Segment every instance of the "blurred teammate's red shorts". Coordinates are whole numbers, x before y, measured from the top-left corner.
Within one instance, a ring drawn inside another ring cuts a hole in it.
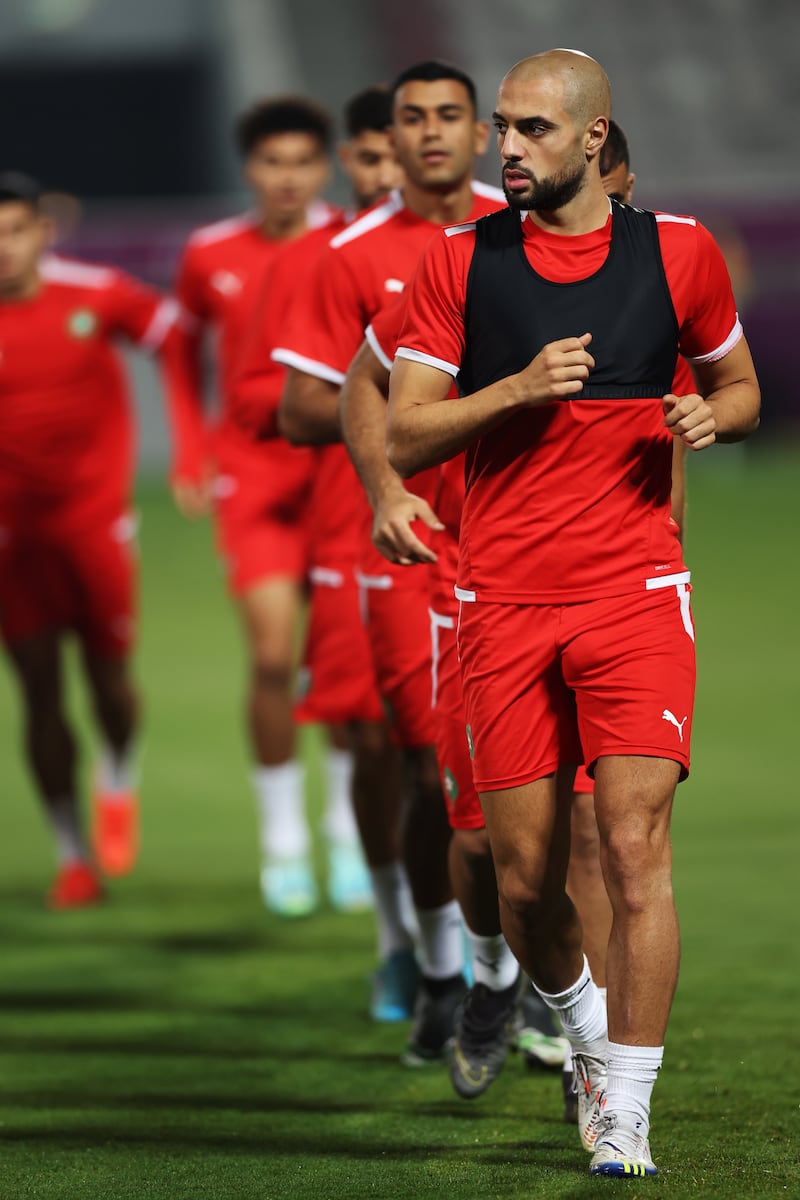
[[[485,822],[478,795],[474,786],[466,733],[466,718],[464,713],[460,667],[458,662],[455,613],[445,614],[430,609],[429,613],[431,629],[432,663],[432,698],[436,755],[450,824],[453,829],[475,829],[484,827]]]
[[[294,714],[298,721],[337,724],[353,721],[378,722],[384,720],[384,711],[376,683],[370,647],[359,606],[359,591],[351,567],[344,568],[316,566],[310,570],[310,599],[305,649],[298,677],[298,700]]]
[[[226,566],[229,589],[233,595],[240,596],[262,581],[277,577],[303,583],[308,569],[309,551],[309,508],[313,463],[312,452],[290,446],[280,438],[267,442],[244,446],[230,440],[221,441],[218,451],[219,474],[214,485],[218,548]]]
[[[7,644],[14,645],[47,632],[74,631],[91,652],[112,657],[125,656],[131,649],[136,629],[136,582],[135,517],[120,513],[113,518],[82,526],[72,531],[62,525],[57,531],[39,527],[22,529],[2,525],[0,516],[0,632]]]
[[[431,704],[431,658],[427,574],[423,569],[412,567],[408,587],[398,587],[392,576],[358,576],[362,609],[371,648],[378,688],[387,711],[395,739],[401,747],[410,748],[433,745],[435,740]]]

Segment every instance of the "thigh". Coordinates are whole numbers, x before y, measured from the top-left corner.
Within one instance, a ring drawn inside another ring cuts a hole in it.
[[[479,793],[520,786],[581,760],[574,701],[561,676],[558,645],[561,611],[555,607],[500,604],[463,603],[460,610],[458,641],[467,729],[476,787]]]
[[[581,739],[590,775],[599,756],[634,755],[669,759],[679,764],[682,778],[688,775],[695,682],[695,657],[694,634],[686,585],[680,585],[572,606],[570,635],[563,656],[565,680],[575,690]]]

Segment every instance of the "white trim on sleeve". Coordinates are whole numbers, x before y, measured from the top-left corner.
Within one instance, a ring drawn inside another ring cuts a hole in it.
[[[271,352],[271,359],[288,367],[295,368],[306,374],[325,380],[338,386],[343,384],[345,377],[343,373],[325,364],[298,354],[291,350],[278,347]]]
[[[150,322],[139,340],[139,344],[144,348],[151,351],[155,351],[159,348],[170,329],[177,321],[181,313],[181,308],[177,301],[167,297],[158,305]]]
[[[387,371],[391,371],[393,363],[392,359],[386,354],[377,337],[371,324],[365,330],[365,337],[373,352],[383,366]]]
[[[734,325],[729,335],[719,347],[707,354],[688,358],[689,363],[701,365],[718,361],[725,357],[738,343],[743,336],[743,329],[737,313]]]
[[[403,358],[436,368],[450,375],[454,378],[459,374],[460,367],[430,355],[405,347],[399,347],[396,352],[395,358]]]

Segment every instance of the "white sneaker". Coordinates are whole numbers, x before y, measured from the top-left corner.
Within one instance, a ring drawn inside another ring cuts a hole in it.
[[[643,1127],[643,1123],[630,1114],[623,1116],[613,1113],[605,1113],[598,1124],[594,1151],[589,1170],[590,1175],[641,1177],[657,1175],[657,1169],[652,1160],[648,1140],[637,1131]]]
[[[582,1144],[587,1151],[593,1151],[606,1100],[607,1072],[607,1065],[605,1061],[586,1054],[573,1053],[573,1067],[577,1097],[578,1125]]]

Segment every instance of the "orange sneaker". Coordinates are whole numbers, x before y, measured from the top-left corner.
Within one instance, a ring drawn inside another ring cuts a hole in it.
[[[92,905],[97,903],[103,899],[103,889],[92,867],[85,862],[77,861],[60,866],[54,882],[47,895],[47,903],[50,908],[60,910]]]
[[[139,799],[133,794],[119,794],[97,793],[94,798],[93,809],[92,838],[95,860],[104,874],[110,876],[123,876],[132,870],[137,860],[139,849]]]

